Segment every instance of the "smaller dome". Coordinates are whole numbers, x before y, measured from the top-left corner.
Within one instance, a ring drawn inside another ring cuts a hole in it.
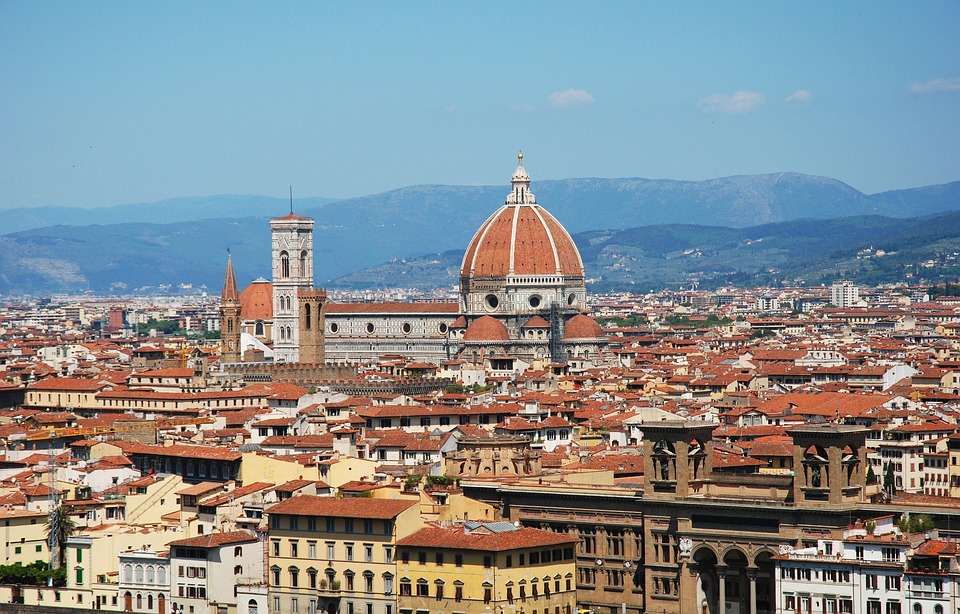
[[[479,318],[469,325],[466,330],[463,337],[464,341],[509,341],[509,334],[504,324],[492,316],[486,315]]]
[[[564,339],[594,339],[601,338],[605,336],[603,329],[597,321],[583,314],[578,314],[566,322],[564,330]]]
[[[253,281],[250,285],[246,287],[240,295],[241,319],[248,321],[258,320],[273,321],[273,286],[269,281],[261,277]]]

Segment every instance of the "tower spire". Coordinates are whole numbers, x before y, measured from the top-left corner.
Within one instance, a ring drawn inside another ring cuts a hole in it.
[[[236,282],[232,261],[232,256],[228,247],[228,259],[223,290],[221,296],[221,302],[225,302],[229,301],[234,302],[239,302],[239,293]]]
[[[293,206],[292,189],[292,185],[290,185],[289,188],[290,214],[292,215],[293,213]]]

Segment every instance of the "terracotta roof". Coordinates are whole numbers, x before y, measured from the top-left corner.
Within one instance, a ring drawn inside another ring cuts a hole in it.
[[[472,322],[467,328],[463,337],[464,341],[509,341],[509,335],[505,325],[497,319],[489,315],[485,315]]]
[[[477,231],[466,250],[461,268],[461,278],[504,277],[511,275],[559,275],[584,277],[584,269],[580,255],[570,235],[552,215],[533,201],[533,196],[528,191],[523,202],[515,204],[509,203],[504,205],[486,220]]]
[[[231,531],[233,532],[212,533],[191,538],[173,541],[167,544],[168,547],[179,546],[201,548],[212,548],[239,543],[259,541],[255,535],[242,531]]]
[[[605,334],[600,324],[588,316],[583,314],[578,314],[566,322],[564,329],[564,339],[586,339],[603,338]]]
[[[241,310],[240,314],[242,320],[265,320],[269,321],[273,319],[273,285],[268,281],[261,278],[254,281],[242,291],[239,298]]]
[[[577,538],[563,534],[533,528],[525,527],[510,531],[494,532],[479,530],[466,530],[462,527],[426,527],[397,542],[397,547],[417,547],[483,551],[488,552],[500,552],[540,547],[573,544],[579,542]]]
[[[332,499],[328,497],[320,497],[308,495],[302,495],[293,497],[267,508],[266,512],[272,514],[307,515],[312,516],[375,519],[391,519],[419,502],[413,500],[393,500],[356,498],[346,499]]]

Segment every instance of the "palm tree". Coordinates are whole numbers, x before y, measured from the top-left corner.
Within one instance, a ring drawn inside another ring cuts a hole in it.
[[[52,554],[55,549],[57,556],[57,567],[62,567],[65,563],[65,559],[66,551],[63,546],[67,539],[76,532],[77,527],[75,522],[68,512],[67,508],[58,503],[49,514],[45,531]]]

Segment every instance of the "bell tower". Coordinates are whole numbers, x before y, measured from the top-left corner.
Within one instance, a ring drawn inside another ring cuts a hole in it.
[[[296,216],[293,211],[291,190],[290,214],[270,220],[272,243],[272,264],[274,315],[274,362],[299,362],[299,336],[300,332],[298,294],[313,288],[313,239],[314,219]]]
[[[709,423],[684,421],[645,422],[642,427],[644,443],[644,472],[645,478],[644,499],[682,499],[688,497],[703,482],[711,477],[713,467],[712,452],[712,433],[717,425]]]
[[[240,340],[241,305],[231,257],[228,250],[228,259],[224,284],[222,292],[219,312],[220,318],[221,346],[221,362],[226,363],[235,363],[241,361]]]
[[[867,459],[866,454],[866,434],[869,430],[860,426],[825,423],[799,426],[791,429],[786,433],[793,439],[793,455],[794,477],[793,492],[794,500],[798,506],[822,507],[826,505],[836,505],[863,502],[865,497]]]

